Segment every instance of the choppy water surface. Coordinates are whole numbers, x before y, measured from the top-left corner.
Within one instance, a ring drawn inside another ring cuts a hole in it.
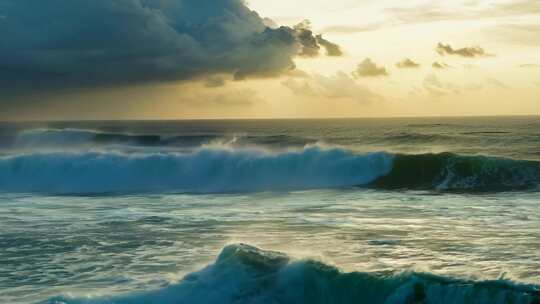
[[[539,303],[540,299],[540,164],[540,121],[536,118],[470,119],[424,120],[420,119],[400,120],[229,122],[102,122],[1,125],[0,132],[0,301],[6,303]]]
[[[262,248],[285,252],[297,259],[310,258],[337,266],[346,271],[380,272],[385,271],[412,271],[432,273],[449,277],[483,280],[504,278],[525,283],[540,283],[540,197],[537,193],[472,196],[459,194],[443,195],[348,190],[344,191],[319,191],[293,193],[240,195],[167,195],[111,197],[56,197],[2,196],[0,243],[3,249],[0,254],[2,298],[12,301],[32,302],[65,293],[81,296],[89,294],[110,296],[118,293],[158,288],[212,262],[227,243],[248,243]]]

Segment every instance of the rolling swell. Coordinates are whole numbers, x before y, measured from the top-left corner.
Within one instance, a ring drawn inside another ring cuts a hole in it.
[[[436,154],[407,155],[401,154],[395,156],[392,169],[388,174],[381,177],[374,182],[371,186],[387,189],[405,189],[473,192],[492,192],[526,190],[538,190],[540,179],[540,162],[516,160],[495,157],[479,156],[467,156],[448,153]]]
[[[172,146],[197,147],[209,142],[219,137],[207,134],[203,135],[172,135],[168,136],[153,134],[142,134],[120,133],[107,132],[94,130],[74,129],[33,129],[21,132],[16,138],[14,142],[15,146],[22,147],[56,147],[60,146],[65,147],[90,146],[111,145],[159,146]]]
[[[538,286],[520,285],[505,281],[488,281],[478,282],[440,277],[432,274],[410,273],[395,274],[371,273],[344,273],[331,266],[316,261],[291,261],[288,256],[281,253],[264,251],[248,245],[228,245],[222,252],[215,263],[198,272],[188,275],[179,283],[158,291],[101,299],[73,299],[60,297],[43,302],[47,304],[99,304],[103,303],[116,304],[158,303],[162,304],[175,303],[243,304],[298,303],[322,304],[327,303],[363,303],[370,304],[387,303],[412,304],[479,303],[501,304],[505,303],[526,304],[540,304],[540,293]]]
[[[0,135],[0,148],[5,140],[4,146],[9,146],[8,143],[15,148],[55,148],[59,147],[66,148],[75,148],[82,147],[86,148],[95,146],[100,147],[119,145],[149,147],[169,147],[200,148],[201,146],[214,144],[241,147],[259,147],[280,148],[284,149],[291,148],[300,148],[318,143],[315,139],[299,137],[287,135],[257,135],[259,136],[230,134],[230,135],[210,133],[180,134],[142,134],[122,132],[109,132],[97,130],[85,129],[49,129],[46,128],[42,129],[33,129],[25,130],[19,133],[13,138],[9,138],[3,139]]]

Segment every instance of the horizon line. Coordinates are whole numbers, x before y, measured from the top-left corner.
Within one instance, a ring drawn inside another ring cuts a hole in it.
[[[407,116],[368,116],[334,117],[287,117],[265,118],[226,118],[228,117],[220,118],[166,118],[162,119],[140,118],[98,119],[45,119],[13,120],[0,120],[0,123],[48,123],[71,122],[110,122],[114,121],[125,122],[158,122],[162,121],[166,122],[197,121],[268,121],[301,120],[335,120],[386,119],[412,119],[435,118],[509,118],[513,117],[517,118],[522,117],[540,117],[540,114],[517,114],[509,115],[503,114],[501,115],[445,115]]]

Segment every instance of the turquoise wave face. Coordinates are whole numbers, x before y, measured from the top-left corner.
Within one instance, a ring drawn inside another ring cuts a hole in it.
[[[205,193],[230,192],[251,192],[273,190],[288,190],[344,187],[368,184],[389,171],[392,165],[393,156],[383,153],[356,154],[340,149],[323,149],[315,147],[290,152],[274,153],[250,149],[231,150],[227,149],[203,149],[190,153],[140,153],[136,154],[114,153],[57,153],[31,154],[0,158],[0,190],[7,192],[41,192],[67,194],[89,193],[160,192],[182,192]]]
[[[178,284],[156,291],[114,298],[84,299],[54,298],[43,303],[50,304],[120,304],[157,303],[161,304],[176,303],[240,304],[249,303],[267,304],[276,303],[316,304],[331,303],[364,303],[368,304],[389,303],[432,303],[443,304],[447,303],[534,304],[540,303],[540,286],[514,284],[505,280],[476,282],[461,280],[420,273],[344,273],[333,267],[316,261],[292,261],[286,254],[264,251],[248,245],[228,245],[221,253],[215,263],[198,272],[188,275]]]
[[[221,193],[340,188],[347,187],[365,187],[389,189],[478,192],[493,192],[527,190],[537,190],[540,178],[540,162],[481,156],[467,156],[448,153],[411,155],[382,152],[366,153],[357,153],[344,149],[313,146],[284,152],[273,152],[260,149],[204,148],[182,153],[165,152],[157,153],[83,152],[31,153],[0,158],[0,191],[15,192],[67,194],[142,193],[176,192],[181,193]]]

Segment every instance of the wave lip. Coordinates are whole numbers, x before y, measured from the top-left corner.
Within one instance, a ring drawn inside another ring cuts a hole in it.
[[[249,192],[273,190],[295,190],[319,188],[327,188],[366,185],[389,172],[392,166],[393,156],[385,153],[356,154],[339,149],[328,150],[314,147],[298,151],[273,153],[256,150],[245,150],[201,149],[191,153],[161,153],[129,154],[106,152],[25,154],[0,158],[0,191],[66,194],[170,192],[214,193],[227,192]]]
[[[316,261],[293,261],[284,254],[266,251],[248,245],[240,244],[225,247],[215,263],[198,272],[188,275],[178,284],[170,286],[162,290],[113,298],[86,300],[60,297],[43,302],[49,304],[99,304],[103,303],[116,304],[157,303],[163,304],[174,303],[242,304],[253,303],[267,304],[276,303],[320,304],[327,303],[364,303],[368,304],[405,303],[443,304],[448,303],[535,304],[540,303],[540,291],[538,286],[517,284],[503,280],[478,282],[440,277],[432,274],[412,273],[391,274],[354,272],[344,273],[333,267]]]

